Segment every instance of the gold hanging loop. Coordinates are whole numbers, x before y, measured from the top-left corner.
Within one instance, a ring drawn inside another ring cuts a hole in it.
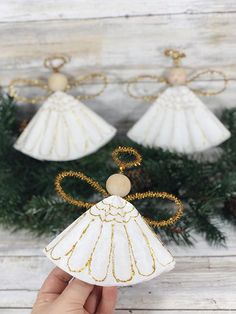
[[[197,94],[204,96],[214,96],[219,94],[225,91],[226,88],[228,83],[228,79],[225,74],[224,72],[215,70],[207,69],[209,70],[206,70],[196,74],[188,80],[187,79],[187,84],[188,84],[194,81],[198,78],[207,74],[213,75],[215,74],[217,75],[223,79],[223,86],[217,90],[215,91],[205,91],[199,88],[192,88],[189,86],[190,89]]]
[[[127,88],[127,92],[129,95],[131,97],[135,99],[151,102],[155,100],[159,97],[160,93],[159,91],[158,94],[154,95],[146,95],[142,96],[134,94],[132,91],[132,86],[139,83],[143,81],[143,82],[147,79],[149,79],[154,82],[159,83],[167,83],[166,79],[163,77],[161,77],[153,75],[142,75],[135,77],[128,81]]]
[[[56,73],[60,71],[60,70],[64,65],[70,61],[70,57],[65,55],[53,55],[48,57],[44,60],[44,64],[45,68],[47,68]],[[57,65],[54,63],[58,63]]]
[[[33,104],[37,104],[45,100],[50,94],[50,92],[47,84],[44,82],[40,80],[36,80],[26,79],[18,78],[20,79],[15,79],[10,82],[9,87],[9,95],[19,102]],[[45,90],[47,92],[46,95],[39,96],[37,97],[31,97],[33,98],[21,96],[17,93],[16,86],[28,86],[41,88]]]
[[[106,88],[108,84],[108,81],[107,76],[101,73],[92,73],[87,75],[86,75],[74,80],[71,82],[70,83],[70,89],[75,88],[81,85],[90,81],[97,80],[97,79],[101,80],[101,81],[103,85],[101,89],[96,93],[83,95],[76,96],[76,98],[80,100],[84,100],[93,99],[99,96],[103,93]]]

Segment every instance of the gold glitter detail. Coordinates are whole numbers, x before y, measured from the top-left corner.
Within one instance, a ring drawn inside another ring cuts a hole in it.
[[[53,260],[60,260],[61,258],[61,256],[55,257],[53,256],[53,252],[57,245],[72,231],[78,224],[82,219],[84,217],[85,213],[83,214],[75,221],[74,222],[71,226],[57,242],[51,247],[50,248],[46,247],[45,250],[46,253],[50,252],[50,256],[52,259]]]
[[[91,224],[94,220],[92,220],[84,230],[81,235],[77,242],[73,245],[68,259],[67,262],[67,264],[69,271],[74,272],[81,272],[87,268],[91,263],[92,259],[92,257],[96,248],[98,242],[101,236],[103,228],[103,224],[100,224],[100,229],[98,237],[95,243],[91,254],[86,263],[81,268],[77,269],[72,269],[69,264],[70,264],[70,260],[72,256],[75,249],[79,243],[79,242],[83,237],[86,233]]]
[[[151,246],[149,241],[146,235],[143,231],[139,224],[138,223],[136,219],[134,219],[134,220],[140,231],[148,247],[152,260],[152,269],[151,273],[147,274],[142,273],[139,268],[137,264],[139,264],[138,263],[135,257],[133,248],[131,238],[130,241],[132,252],[132,253],[135,263],[135,265],[137,269],[139,274],[143,276],[147,276],[147,277],[152,275],[156,270],[155,257],[153,249]],[[127,236],[129,236],[128,233],[127,229],[126,228]]]
[[[96,278],[94,275],[92,275],[91,265],[93,257],[95,250],[95,248],[92,253],[90,262],[88,266],[88,270],[90,275],[94,280],[98,282],[102,282],[105,281],[108,275],[109,268],[111,263],[111,259],[113,251],[113,247],[114,231],[114,225],[112,225],[111,237],[111,241],[110,245],[109,254],[108,264],[106,268],[106,272],[105,276],[101,279]]]
[[[126,233],[128,243],[129,257],[131,269],[131,274],[129,278],[128,279],[124,279],[118,278],[118,277],[115,270],[115,252],[114,254],[115,248],[115,244],[113,241],[113,250],[112,267],[112,272],[114,279],[115,277],[116,282],[127,282],[131,281],[134,277],[135,276],[135,272],[132,260],[132,252],[130,238],[128,237],[127,230],[125,225],[123,225],[124,229]],[[114,240],[114,223],[112,226],[112,237]]]
[[[152,220],[148,218],[145,218],[146,220],[151,226],[156,227],[165,227],[171,225],[175,223],[182,217],[183,211],[183,205],[181,201],[176,197],[172,194],[165,192],[159,192],[147,191],[149,192],[137,193],[129,195],[125,198],[128,201],[138,200],[148,198],[159,198],[168,199],[176,204],[177,210],[175,214],[171,217],[169,219],[160,221]]]
[[[81,180],[86,182],[93,188],[103,195],[104,197],[108,197],[109,196],[105,189],[96,181],[82,173],[82,172],[69,171],[65,171],[58,174],[55,180],[55,189],[58,194],[67,202],[73,205],[86,208],[89,208],[95,204],[96,203],[80,201],[74,198],[65,192],[62,188],[61,184],[63,180],[67,177],[79,178]]]
[[[112,151],[112,157],[115,163],[116,163],[122,173],[125,169],[141,165],[142,157],[134,148],[130,147],[119,146],[119,147]],[[135,160],[128,162],[121,161],[119,157],[121,153],[127,153],[134,156],[135,158]]]

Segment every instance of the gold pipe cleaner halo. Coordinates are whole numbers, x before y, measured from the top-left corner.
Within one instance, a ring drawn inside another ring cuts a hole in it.
[[[142,157],[134,148],[130,147],[119,146],[118,148],[114,149],[112,153],[112,157],[115,163],[116,163],[122,173],[125,169],[126,169],[141,165]],[[120,159],[121,154],[123,154],[126,153],[130,155],[132,155],[136,158],[134,160],[127,162]]]
[[[63,171],[56,176],[55,183],[55,189],[59,196],[67,202],[75,206],[82,207],[89,209],[92,206],[96,204],[92,202],[85,202],[74,198],[70,195],[65,192],[62,187],[62,182],[65,178],[69,177],[73,177],[84,181],[105,197],[108,197],[109,195],[105,189],[95,180],[85,175],[84,173],[75,171]],[[183,215],[183,204],[177,197],[172,194],[165,192],[147,191],[149,192],[144,192],[131,194],[125,197],[125,200],[128,201],[139,200],[149,198],[158,198],[167,199],[175,203],[177,210],[175,214],[171,217],[165,220],[158,221],[154,220],[144,217],[149,224],[154,227],[166,227],[176,223]],[[139,154],[137,150],[131,147],[120,146],[113,150],[112,155],[113,160],[117,165],[121,171],[133,167],[141,165],[142,158],[141,154]],[[122,153],[127,153],[134,156],[135,158],[133,161],[125,162],[119,159]]]
[[[70,62],[70,57],[66,55],[58,54],[59,55],[55,55],[47,57],[44,61],[44,65],[46,69],[47,68],[53,71],[54,72],[59,72],[59,71],[63,66],[69,62]],[[57,65],[54,63],[58,63]]]

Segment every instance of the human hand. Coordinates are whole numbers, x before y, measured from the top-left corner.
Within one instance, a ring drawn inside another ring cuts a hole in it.
[[[57,267],[49,274],[49,275],[42,286],[38,294],[37,299],[33,307],[32,314],[64,314],[68,313],[72,314],[112,314],[115,308],[117,295],[117,288],[113,287],[104,287],[94,286],[77,279],[72,279],[72,276]]]

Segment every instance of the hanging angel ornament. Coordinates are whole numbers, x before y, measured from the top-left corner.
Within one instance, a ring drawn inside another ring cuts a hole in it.
[[[79,79],[69,80],[67,76],[59,71],[69,60],[64,56],[54,56],[46,59],[44,63],[45,67],[50,69],[54,72],[49,76],[47,83],[40,80],[14,79],[9,86],[9,94],[17,100],[24,103],[37,104],[43,102],[43,104],[23,131],[14,145],[15,149],[38,160],[67,161],[81,158],[96,151],[108,142],[109,142],[116,132],[115,128],[109,124],[101,117],[86,106],[79,100],[94,98],[103,92],[107,84],[107,80],[104,75],[97,73],[93,73]],[[100,91],[96,94],[74,97],[66,93],[71,89],[75,88],[79,85],[94,79],[98,79],[102,80],[104,85]],[[46,92],[46,96],[41,96],[33,98],[28,98],[19,96],[16,89],[18,85],[32,86],[44,89]]]
[[[118,147],[112,154],[114,160],[120,169],[120,173],[111,175],[106,182],[106,190],[91,178],[80,172],[69,171],[60,173],[55,180],[56,191],[64,200],[73,205],[87,208],[86,212],[76,220],[52,241],[44,250],[47,257],[57,266],[73,276],[88,283],[103,286],[124,286],[134,284],[154,278],[164,272],[170,271],[176,265],[173,257],[156,235],[149,225],[157,227],[169,226],[177,221],[182,216],[183,206],[180,200],[173,195],[165,192],[149,192],[130,194],[131,183],[128,177],[122,173],[126,169],[140,164],[142,158],[137,151],[129,147]],[[153,221],[143,218],[131,201],[145,198],[160,198],[169,200],[175,203],[177,210],[173,217],[162,221]],[[62,181],[68,177],[74,177],[86,182],[103,195],[104,199],[97,203],[84,202],[73,198],[62,189]],[[132,162],[123,162],[120,156],[125,153],[135,156]]]
[[[136,78],[130,81],[128,85],[128,93],[134,98],[146,100],[156,100],[153,104],[141,118],[127,133],[128,137],[132,140],[147,147],[163,149],[181,153],[192,153],[204,151],[220,144],[230,137],[230,133],[220,121],[195,94],[210,96],[219,94],[225,90],[227,84],[227,80],[223,72],[212,70],[208,70],[195,75],[188,79],[186,69],[180,66],[180,61],[185,55],[184,53],[172,50],[166,50],[165,55],[171,57],[174,62],[174,67],[169,70],[166,77],[161,77],[145,75]],[[220,90],[213,92],[207,92],[203,90],[190,88],[188,84],[192,82],[201,75],[206,75],[209,74],[215,74],[223,77],[224,85]],[[145,79],[151,79],[160,83],[167,84],[167,88],[158,96],[138,96],[134,94],[131,88],[133,85]]]

